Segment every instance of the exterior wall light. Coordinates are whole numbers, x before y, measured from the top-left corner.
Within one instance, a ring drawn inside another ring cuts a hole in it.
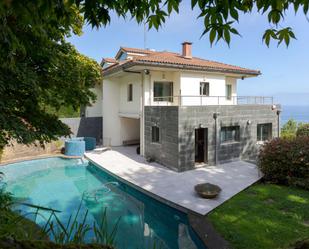
[[[144,73],[147,75],[149,75],[149,73],[150,73],[148,69],[144,69]]]
[[[277,108],[277,106],[276,105],[272,105],[272,110],[276,110]]]
[[[280,136],[280,115],[281,111],[279,108],[276,113],[277,115],[277,133],[279,139]]]
[[[247,120],[247,125],[251,125],[252,121],[251,120]]]

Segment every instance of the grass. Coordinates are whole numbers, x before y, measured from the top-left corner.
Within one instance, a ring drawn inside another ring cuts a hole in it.
[[[260,249],[293,248],[296,242],[309,239],[309,191],[290,187],[267,184],[256,184],[240,193],[230,200],[210,213],[208,216],[216,229],[226,240],[230,242],[231,246],[236,249]]]

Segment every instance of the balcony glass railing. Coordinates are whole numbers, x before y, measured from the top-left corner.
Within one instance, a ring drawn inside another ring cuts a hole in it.
[[[159,106],[194,106],[215,105],[273,105],[273,97],[263,96],[200,96],[184,95],[179,96],[172,96],[154,97],[150,105]]]

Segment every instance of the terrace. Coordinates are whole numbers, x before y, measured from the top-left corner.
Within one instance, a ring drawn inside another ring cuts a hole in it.
[[[174,96],[154,97],[152,102],[150,102],[150,106],[196,106],[217,105],[273,105],[274,101],[272,96],[213,96],[195,95],[197,96],[191,95],[172,95]]]

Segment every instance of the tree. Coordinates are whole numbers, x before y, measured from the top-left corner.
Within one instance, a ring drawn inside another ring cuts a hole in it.
[[[100,67],[96,62],[78,53],[74,47],[65,41],[65,37],[69,36],[71,33],[80,34],[83,23],[83,19],[77,7],[68,2],[39,0],[35,1],[15,1],[7,0],[0,3],[0,127],[0,149],[12,141],[25,144],[38,142],[42,145],[61,136],[66,136],[70,134],[70,128],[61,122],[56,115],[46,111],[47,107],[58,109],[62,106],[71,106],[76,109],[83,105],[87,105],[96,99],[90,88],[101,82]]]
[[[296,133],[298,125],[296,121],[292,119],[289,119],[283,126],[281,129],[281,137],[284,138],[294,138],[296,135]]]
[[[301,136],[309,136],[309,123],[299,123],[296,133],[296,136],[300,137]]]
[[[307,16],[309,5],[309,0],[191,0],[191,5],[192,9],[198,9],[199,14],[198,18],[204,18],[204,28],[202,35],[209,33],[209,37],[211,44],[222,39],[229,44],[231,39],[231,35],[239,35],[233,24],[240,21],[239,17],[241,13],[251,13],[256,10],[260,15],[265,15],[271,27],[265,30],[263,37],[263,41],[269,46],[271,40],[277,41],[278,45],[284,42],[288,46],[291,39],[296,39],[291,27],[280,27],[288,10],[292,9],[296,13],[302,12]],[[150,28],[154,28],[159,29],[169,15],[174,12],[178,13],[181,0],[116,0],[112,1],[108,0],[71,0],[72,5],[74,3],[80,7],[85,19],[94,27],[98,27],[101,25],[107,25],[111,20],[110,13],[115,12],[118,16],[125,17],[135,18],[138,23],[147,22]]]

